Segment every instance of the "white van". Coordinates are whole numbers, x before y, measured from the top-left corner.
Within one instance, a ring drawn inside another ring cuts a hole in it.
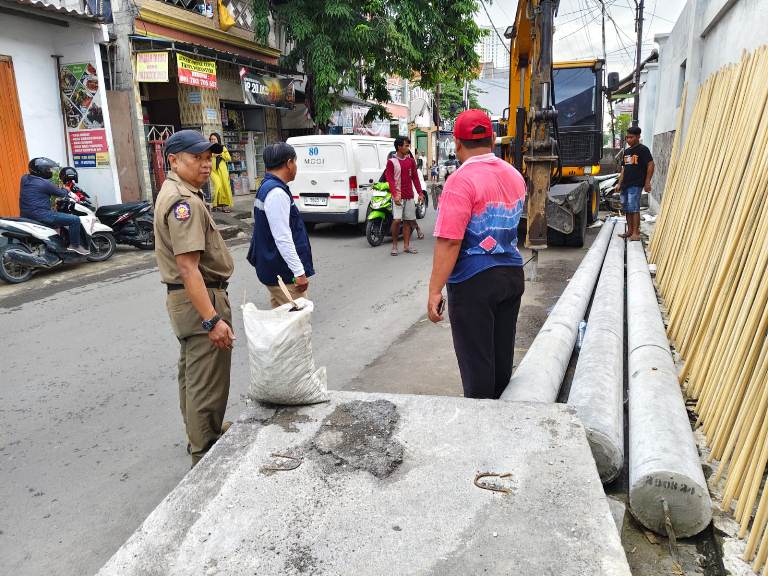
[[[371,188],[380,178],[386,166],[388,154],[394,150],[394,138],[356,135],[314,135],[288,138],[287,142],[296,149],[298,170],[295,180],[289,184],[295,201],[304,221],[311,225],[324,222],[331,223],[363,224],[366,219],[367,208],[371,197]],[[426,193],[426,187],[420,173],[422,188]]]

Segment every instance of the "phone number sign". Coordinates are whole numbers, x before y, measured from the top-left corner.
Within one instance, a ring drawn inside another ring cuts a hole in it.
[[[178,83],[208,89],[218,89],[215,61],[200,60],[177,53],[177,61]]]

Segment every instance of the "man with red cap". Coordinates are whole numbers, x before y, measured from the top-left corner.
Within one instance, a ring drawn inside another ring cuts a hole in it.
[[[454,135],[457,156],[462,164],[446,183],[441,196],[434,234],[436,241],[429,289],[428,314],[432,322],[442,321],[443,298],[442,291],[447,283],[448,305],[452,334],[465,397],[498,399],[511,378],[517,317],[524,288],[523,261],[517,247],[517,228],[524,206],[526,187],[523,177],[515,168],[492,153],[495,138],[490,119],[484,111],[473,109],[460,113],[455,122]]]

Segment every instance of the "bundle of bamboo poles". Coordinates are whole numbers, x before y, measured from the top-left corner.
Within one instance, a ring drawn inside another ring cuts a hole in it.
[[[711,459],[720,460],[714,482],[725,480],[723,488],[723,510],[732,511],[740,524],[739,537],[749,536],[744,557],[759,571],[768,559],[768,491],[762,488],[768,458],[768,44],[712,75],[700,88],[682,147],[679,143],[682,114],[679,118],[671,163],[657,223],[650,245],[650,259],[657,264],[657,282],[669,312],[669,335],[685,362],[680,378],[688,395],[697,400],[696,411],[711,450]]]

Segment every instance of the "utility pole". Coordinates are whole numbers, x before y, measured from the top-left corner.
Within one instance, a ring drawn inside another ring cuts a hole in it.
[[[616,140],[615,125],[615,121],[613,103],[610,93],[606,92],[610,115],[610,120],[611,140],[610,147],[614,149]],[[604,0],[599,0],[601,5],[602,21],[602,48],[604,64],[604,70],[608,69],[607,68],[606,33],[605,32],[605,4]]]
[[[632,126],[638,126],[639,101],[640,79],[641,54],[642,44],[643,15],[644,7],[644,0],[635,0],[636,4],[636,25],[637,37],[636,60],[636,65],[634,77],[635,90],[632,119]]]

